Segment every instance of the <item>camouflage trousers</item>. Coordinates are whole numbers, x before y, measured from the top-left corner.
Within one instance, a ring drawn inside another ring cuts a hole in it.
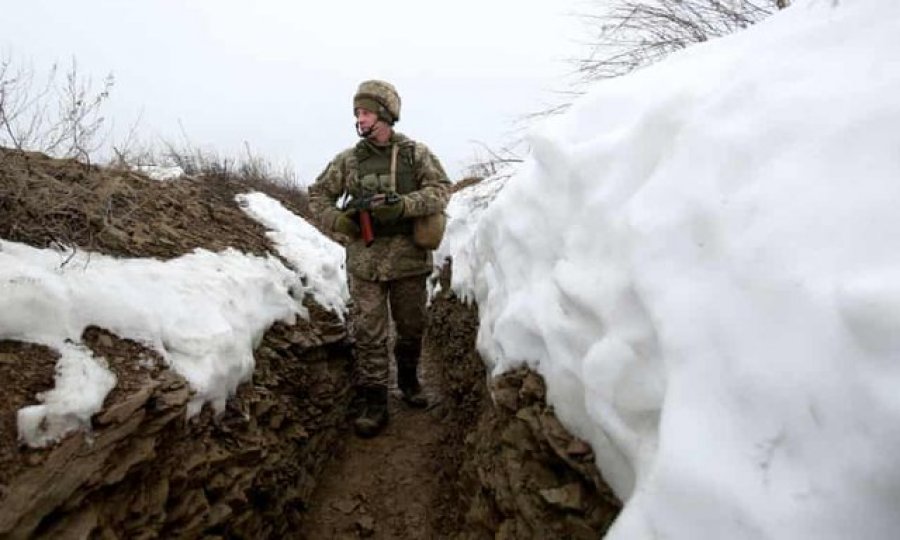
[[[386,386],[388,382],[389,362],[389,343],[390,323],[392,319],[397,333],[394,353],[399,368],[405,365],[414,371],[421,351],[421,340],[425,324],[426,274],[381,282],[362,279],[349,274],[349,284],[352,301],[350,332],[355,342],[357,384],[361,386]]]

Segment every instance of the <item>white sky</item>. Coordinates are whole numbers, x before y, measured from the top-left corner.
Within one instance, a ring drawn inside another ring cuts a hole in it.
[[[474,139],[495,146],[507,140],[517,118],[555,101],[570,66],[564,61],[580,52],[581,27],[571,13],[584,6],[584,0],[513,0],[432,2],[336,0],[316,3],[281,0],[263,0],[252,3],[233,0],[153,1],[86,0],[78,2],[52,0],[6,1],[0,16],[0,50],[42,73],[55,61],[66,65],[74,55],[81,69],[92,76],[96,85],[111,71],[117,79],[107,113],[121,133],[140,116],[145,138],[162,137],[175,142],[181,139],[180,121],[193,144],[228,154],[239,155],[246,140],[255,151],[276,162],[291,161],[304,183],[314,178],[332,156],[356,141],[350,102],[358,82],[372,77],[392,80],[404,98],[399,130],[431,146],[455,180],[478,148]]]

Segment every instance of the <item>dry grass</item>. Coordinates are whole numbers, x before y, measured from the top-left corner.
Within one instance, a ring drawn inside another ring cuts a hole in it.
[[[262,254],[270,251],[263,227],[247,216],[234,201],[235,195],[253,190],[262,191],[279,200],[294,212],[301,214],[307,211],[306,193],[259,178],[243,178],[230,174],[216,174],[164,182],[156,181],[127,169],[90,166],[73,159],[53,159],[41,154],[0,148],[0,237],[40,247],[59,245],[118,256],[174,258],[200,247],[216,251],[230,247],[249,253]]]

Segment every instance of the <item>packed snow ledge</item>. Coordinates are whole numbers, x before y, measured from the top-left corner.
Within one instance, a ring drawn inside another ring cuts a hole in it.
[[[438,257],[453,256],[455,292],[477,301],[480,312],[479,349],[495,374],[526,363],[546,377],[549,398],[563,422],[595,447],[599,469],[627,506],[608,535],[615,539],[895,538],[900,527],[900,466],[900,238],[900,4],[891,0],[804,1],[744,32],[690,49],[630,76],[600,83],[568,112],[537,127],[531,134],[532,156],[506,181],[463,192],[451,201],[448,235]]]
[[[154,259],[118,259],[93,253],[42,249],[0,240],[0,338],[43,344],[55,348],[61,356],[56,368],[55,388],[37,397],[41,403],[20,409],[17,421],[20,440],[33,447],[46,446],[75,430],[89,428],[91,416],[102,408],[103,400],[117,382],[103,358],[96,358],[79,342],[85,327],[95,324],[125,338],[140,341],[160,353],[172,368],[187,379],[195,393],[188,410],[192,416],[207,402],[219,412],[239,384],[250,379],[254,366],[253,350],[271,324],[309,315],[301,303],[306,293],[343,318],[346,298],[343,249],[327,239],[302,220],[265,195],[251,194],[238,197],[242,208],[270,229],[282,257],[294,267],[290,270],[277,257],[257,257],[229,250],[218,253],[202,250],[165,262]],[[283,233],[293,234],[291,242],[276,242]]]

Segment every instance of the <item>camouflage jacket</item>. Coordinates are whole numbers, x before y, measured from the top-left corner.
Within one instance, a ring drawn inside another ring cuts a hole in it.
[[[379,146],[365,139],[337,155],[328,165],[309,189],[311,207],[320,220],[320,224],[325,231],[332,232],[336,217],[342,212],[337,206],[338,200],[347,195],[358,197],[364,190],[370,194],[373,189],[378,192],[398,191],[404,198],[404,215],[400,229],[381,234],[375,225],[375,242],[367,248],[361,238],[353,238],[346,242],[348,271],[358,278],[373,281],[386,281],[430,272],[432,268],[431,252],[418,247],[412,242],[412,218],[442,212],[447,204],[450,182],[438,159],[424,144],[416,142],[395,131],[387,146]],[[399,146],[396,180],[396,186],[387,185],[386,179],[390,177],[390,157],[393,144]]]

